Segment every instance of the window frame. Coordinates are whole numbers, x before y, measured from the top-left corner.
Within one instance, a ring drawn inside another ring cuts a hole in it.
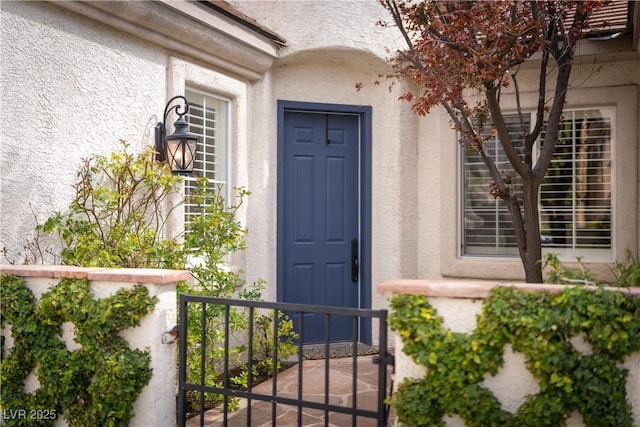
[[[501,253],[492,254],[488,252],[485,254],[475,253],[477,254],[465,253],[466,228],[465,223],[466,218],[465,211],[466,210],[465,203],[467,200],[467,192],[465,186],[467,180],[465,164],[467,149],[461,145],[460,150],[458,166],[459,176],[459,211],[458,209],[459,220],[460,240],[459,244],[460,250],[459,256],[467,258],[490,258],[488,259],[504,258],[509,259],[518,257],[517,241],[513,246],[501,246],[495,245],[496,251]],[[498,169],[501,164],[506,164],[510,165],[508,160],[504,154],[498,152],[501,145],[498,136],[494,135],[492,138],[495,145],[493,149],[494,153],[491,154]],[[492,209],[496,217],[506,214],[510,223],[509,226],[513,229],[511,218],[507,206],[495,198],[494,206]],[[519,120],[519,116],[517,112],[502,112],[507,122],[509,121],[509,116],[513,116],[514,119]],[[486,188],[483,193],[490,197],[488,186],[491,179],[488,175],[487,180],[484,184]],[[529,129],[531,129],[532,123],[532,112],[523,112],[523,115],[529,115]],[[496,162],[501,156],[505,158],[505,162]],[[488,173],[485,164],[480,167],[484,172]],[[498,231],[500,229],[497,225],[494,230]],[[515,240],[515,232],[513,237]]]
[[[224,104],[226,108],[223,119],[220,123],[224,123],[225,128],[223,132],[224,143],[223,156],[224,166],[223,179],[217,178],[209,178],[211,187],[222,183],[224,189],[223,194],[226,206],[229,206],[230,201],[232,184],[231,180],[233,175],[232,170],[233,147],[232,140],[232,100],[226,97],[210,92],[202,90],[186,85],[185,90],[185,97],[189,100],[190,104],[195,101],[190,98],[190,94],[194,94],[203,98],[203,99],[210,98]],[[202,171],[194,169],[194,175],[189,176],[185,176],[185,195],[189,191],[188,187],[190,183],[194,183],[198,176],[202,176],[197,172],[201,172],[205,177],[208,171],[205,167]],[[192,113],[191,109],[187,115],[190,133],[201,135],[192,130],[190,118]],[[205,141],[198,139],[198,152],[203,153]],[[187,206],[185,205],[184,223],[188,223],[188,217]],[[218,137],[216,134],[214,141],[214,146],[219,146]],[[204,123],[206,120],[203,119],[203,132],[206,134]],[[214,169],[211,173],[215,174],[218,170]],[[218,133],[218,126],[214,130]],[[203,166],[207,165],[203,159]]]
[[[612,156],[614,164],[612,182],[617,194],[612,198],[613,228],[613,259],[623,262],[627,249],[636,256],[640,251],[640,213],[637,208],[640,197],[639,172],[640,152],[638,86],[629,85],[573,88],[569,94],[567,109],[615,107],[616,114],[614,128],[616,143]],[[438,122],[440,127],[450,129],[441,141],[439,202],[440,212],[456,212],[455,216],[440,214],[438,231],[440,276],[493,280],[522,281],[525,275],[520,258],[477,257],[461,256],[460,191],[460,151],[456,133],[450,126],[447,118],[442,114]],[[584,261],[592,272],[603,280],[614,280],[611,270],[612,262]],[[520,97],[520,104],[523,111],[534,110],[538,94],[534,91],[523,91]],[[502,93],[501,106],[503,111],[517,111],[518,103],[513,93]],[[567,261],[567,265],[575,265],[575,260]]]
[[[460,258],[486,258],[490,259],[511,258],[519,258],[517,245],[509,246],[501,246],[498,238],[496,238],[494,247],[495,253],[491,253],[490,246],[475,245],[477,253],[470,253],[464,252],[467,248],[466,240],[468,227],[465,226],[467,194],[466,187],[469,172],[467,158],[467,150],[461,145],[458,165],[460,186],[459,190],[460,200],[458,213],[459,217],[460,243]],[[608,248],[584,247],[579,247],[577,243],[577,236],[572,241],[571,246],[566,247],[548,246],[543,240],[542,247],[543,253],[553,252],[558,254],[562,261],[574,260],[578,257],[589,261],[602,262],[612,262],[615,243],[615,222],[613,212],[614,200],[617,196],[612,174],[610,179],[611,191],[609,211],[610,215],[611,231]],[[616,108],[612,106],[591,106],[578,108],[565,108],[562,115],[571,114],[573,119],[579,112],[596,111],[607,112],[606,118],[611,121],[609,126],[611,146],[610,153],[611,169],[616,168],[613,158],[616,142],[615,130],[616,126]],[[540,226],[544,225],[543,217],[544,207],[542,202],[543,184],[539,187],[538,198],[538,207]],[[500,212],[508,214],[507,207],[496,199],[495,207],[491,209],[499,216]],[[533,155],[533,162],[536,163],[541,141],[539,137],[534,146]],[[534,124],[534,111],[523,111],[523,115],[528,116],[530,130]],[[514,111],[503,111],[505,118],[518,119],[518,113]],[[496,149],[500,147],[498,136],[493,136]],[[574,198],[571,211],[574,215],[577,206]],[[575,184],[575,169],[572,175],[572,184]],[[573,158],[572,163],[574,168],[577,160]],[[487,253],[479,253],[486,247]],[[497,152],[497,157],[504,156]],[[495,230],[501,229],[496,225]],[[576,128],[571,128],[573,133]],[[486,170],[483,164],[482,170]]]

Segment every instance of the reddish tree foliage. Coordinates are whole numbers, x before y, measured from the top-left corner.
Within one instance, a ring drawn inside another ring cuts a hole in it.
[[[383,6],[388,10],[407,43],[407,49],[399,52],[391,60],[394,71],[391,77],[407,77],[420,88],[421,93],[407,92],[400,98],[411,102],[415,113],[425,115],[436,105],[444,106],[463,145],[478,152],[491,174],[490,193],[506,203],[513,221],[520,255],[528,282],[542,282],[541,243],[537,198],[539,187],[549,166],[554,151],[577,41],[585,35],[591,13],[604,5],[604,1],[528,1],[522,0],[500,1],[410,1],[380,0]],[[512,85],[520,107],[517,67],[527,60],[537,60],[539,65],[538,98],[533,128],[526,127],[521,119],[525,145],[520,153],[514,147],[506,127],[499,100],[501,90]],[[499,171],[492,158],[484,151],[482,130],[489,116],[513,171]],[[522,194],[513,191],[512,179],[515,173],[522,179]],[[540,135],[544,135],[537,161],[533,162],[533,148]],[[545,95],[548,88],[554,91],[550,101]],[[555,81],[547,82],[550,75],[555,75]],[[481,99],[470,104],[470,99]]]

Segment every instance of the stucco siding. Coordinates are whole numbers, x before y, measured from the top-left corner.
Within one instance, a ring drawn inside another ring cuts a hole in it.
[[[68,205],[73,193],[72,185],[81,160],[95,153],[105,154],[117,148],[119,139],[125,140],[137,151],[152,142],[153,128],[164,105],[165,97],[166,54],[150,45],[48,4],[29,2],[2,2],[2,109],[5,115],[2,121],[2,205],[2,246],[18,250],[35,226],[35,221],[43,222],[53,210],[62,210]]]
[[[301,52],[321,48],[332,47],[369,51],[380,57],[385,57],[389,47],[398,46],[401,41],[400,33],[394,28],[384,28],[376,24],[380,20],[388,20],[389,16],[377,0],[341,0],[326,1],[304,0],[286,1],[232,0],[229,2],[245,13],[258,19],[262,24],[274,29],[287,40],[287,46],[282,49],[280,57],[284,57],[296,52]]]

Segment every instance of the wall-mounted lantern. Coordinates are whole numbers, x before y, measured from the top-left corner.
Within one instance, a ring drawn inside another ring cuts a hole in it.
[[[188,174],[193,173],[198,137],[188,132],[188,124],[183,116],[189,112],[189,104],[187,100],[184,96],[179,95],[170,99],[165,108],[163,117],[163,121],[157,124],[155,130],[155,149],[157,152],[157,160],[162,161],[167,161],[173,174]],[[174,124],[175,129],[173,134],[167,136],[166,124],[167,116],[171,110],[174,110],[178,117]],[[170,105],[176,100],[182,100],[183,104]]]

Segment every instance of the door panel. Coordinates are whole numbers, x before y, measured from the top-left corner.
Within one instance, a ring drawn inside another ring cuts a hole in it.
[[[359,117],[355,115],[344,115],[285,111],[283,130],[283,189],[279,203],[283,217],[282,242],[283,282],[281,300],[286,302],[344,307],[358,307],[359,295],[359,281],[352,281],[352,239],[359,239]],[[352,339],[351,319],[336,317],[331,320],[331,341],[342,341]],[[323,328],[326,320],[309,315],[304,320],[305,337],[311,342],[322,342],[326,338],[312,332]]]

